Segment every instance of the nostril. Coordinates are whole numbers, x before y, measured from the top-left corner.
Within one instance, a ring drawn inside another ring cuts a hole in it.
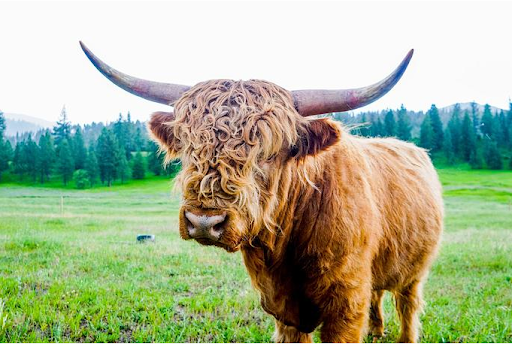
[[[191,217],[192,219],[194,215],[191,213],[187,211],[186,210],[184,214],[186,219],[188,223],[188,224],[193,225],[191,219]]]
[[[214,225],[213,225],[212,229],[216,232],[220,232],[221,233],[224,229],[224,225],[225,225],[227,221],[227,217],[225,215],[223,219],[221,222],[220,222]]]
[[[226,213],[222,213],[224,214],[221,214],[209,217],[209,222],[211,225],[211,227],[215,227],[225,222],[226,218]]]

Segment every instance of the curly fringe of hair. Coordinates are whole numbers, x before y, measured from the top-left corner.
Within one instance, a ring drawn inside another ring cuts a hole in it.
[[[242,81],[222,80],[212,80],[198,84],[185,93],[175,105],[174,135],[185,167],[177,177],[177,184],[181,185],[183,193],[209,207],[234,207],[239,210],[248,209],[248,215],[253,225],[264,224],[270,231],[274,226],[271,216],[273,202],[267,191],[260,188],[267,182],[262,167],[280,153],[283,148],[291,148],[298,140],[298,129],[304,121],[301,117],[292,115],[295,111],[290,93],[284,89],[269,82],[257,80]]]

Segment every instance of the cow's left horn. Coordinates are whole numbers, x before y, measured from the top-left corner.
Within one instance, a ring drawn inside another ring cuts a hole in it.
[[[342,112],[356,109],[362,107],[371,103],[384,95],[395,86],[405,71],[412,57],[414,51],[412,48],[399,66],[387,77],[381,81],[370,86],[355,89],[333,90],[302,90],[292,91],[292,93],[296,109],[302,116],[309,116],[334,112]]]
[[[92,63],[102,74],[119,87],[133,94],[151,101],[169,105],[173,103],[186,91],[190,88],[189,86],[165,83],[150,81],[133,77],[118,71],[102,61],[97,57],[80,41],[80,44],[84,52]]]

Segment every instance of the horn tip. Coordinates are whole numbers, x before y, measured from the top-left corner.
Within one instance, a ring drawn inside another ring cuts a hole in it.
[[[91,57],[92,53],[91,52],[87,47],[82,41],[79,41],[79,43],[81,47],[81,48],[88,58],[92,61]]]
[[[401,76],[409,64],[409,63],[411,60],[414,53],[414,49],[410,49],[410,50],[405,57],[397,69],[398,72],[399,70],[397,82]]]

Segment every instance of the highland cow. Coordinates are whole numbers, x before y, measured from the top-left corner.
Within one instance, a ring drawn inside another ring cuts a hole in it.
[[[384,334],[382,299],[384,291],[392,291],[401,323],[401,342],[413,342],[418,339],[419,315],[422,304],[422,287],[437,250],[443,226],[443,205],[438,177],[426,152],[412,144],[393,139],[370,139],[353,136],[340,124],[329,119],[308,119],[307,116],[357,108],[376,100],[392,88],[404,72],[412,55],[412,50],[392,74],[377,84],[359,89],[328,91],[305,90],[291,92],[269,82],[257,80],[242,81],[214,80],[200,83],[193,87],[153,82],[131,77],[106,65],[82,45],[87,56],[102,73],[117,85],[130,92],[150,100],[174,106],[174,113],[154,113],[149,123],[150,131],[169,159],[180,158],[183,167],[175,182],[181,187],[183,198],[179,219],[179,229],[182,239],[193,239],[201,244],[218,246],[230,252],[240,251],[253,284],[260,294],[262,308],[276,318],[275,340],[279,342],[311,342],[314,329],[321,326],[321,340],[327,342],[361,342],[368,324],[372,335],[378,337]]]

